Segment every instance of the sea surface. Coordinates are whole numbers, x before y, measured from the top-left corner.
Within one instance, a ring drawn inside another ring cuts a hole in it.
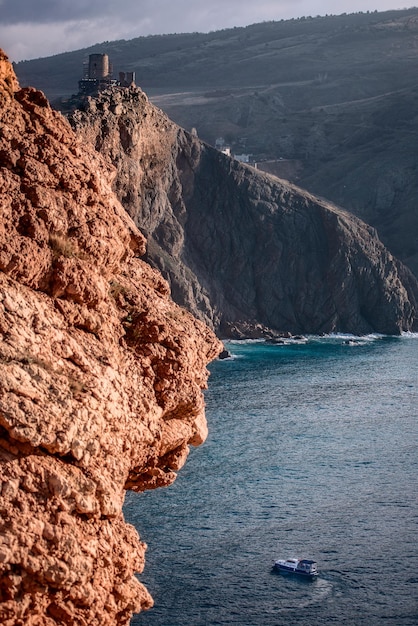
[[[227,342],[232,358],[210,364],[211,375],[206,396],[209,436],[205,445],[193,450],[173,486],[141,494],[128,494],[124,510],[127,520],[135,525],[148,547],[145,572],[139,577],[153,595],[156,607],[133,618],[132,626],[209,626],[214,625],[267,626],[331,625],[368,626],[418,626],[418,335],[406,335],[399,338],[376,336],[361,338],[342,336],[313,337],[274,346],[261,342]],[[272,572],[272,560],[294,556],[316,559],[320,573],[314,581]]]

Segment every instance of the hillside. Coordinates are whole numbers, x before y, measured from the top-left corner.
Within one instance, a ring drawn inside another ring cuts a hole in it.
[[[407,10],[309,18],[272,22],[208,33],[175,34],[141,37],[127,41],[103,42],[86,49],[60,54],[47,58],[21,62],[15,65],[16,72],[23,85],[36,81],[49,97],[73,94],[82,73],[82,64],[92,52],[106,52],[111,59],[116,77],[119,70],[136,71],[138,83],[151,95],[155,89],[167,93],[173,90],[253,87],[286,83],[299,84],[303,82],[337,80],[340,85],[346,81],[351,94],[353,78],[358,82],[358,94],[372,93],[390,77],[400,85],[407,85],[415,77],[414,56],[417,10]],[[397,71],[399,63],[403,64],[402,76]],[[335,94],[337,101],[341,99],[339,94]],[[403,66],[409,56],[409,64]],[[363,81],[370,82],[367,88]]]
[[[88,49],[18,64],[16,70],[22,84],[38,84],[52,99],[74,93],[82,73],[82,64],[91,52],[107,52],[113,62],[116,75],[119,69],[136,71],[138,83],[173,120],[186,129],[196,128],[200,138],[213,145],[217,137],[223,136],[236,154],[250,153],[260,168],[287,179],[351,211],[376,228],[384,244],[418,276],[418,221],[415,143],[417,122],[418,9],[311,18],[266,23],[206,34],[194,33],[139,38],[129,41],[106,42]]]

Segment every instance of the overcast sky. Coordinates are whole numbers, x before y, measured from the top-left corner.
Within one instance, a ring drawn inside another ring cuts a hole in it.
[[[41,57],[86,47],[98,43],[120,39],[130,39],[143,35],[188,32],[206,32],[236,26],[243,26],[258,22],[296,17],[384,10],[415,6],[416,3],[403,0],[337,0],[282,0],[0,0],[0,45],[12,61]]]

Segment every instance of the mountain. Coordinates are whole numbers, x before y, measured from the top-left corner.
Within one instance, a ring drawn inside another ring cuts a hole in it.
[[[362,334],[372,332],[394,334],[416,327],[418,284],[411,272],[391,255],[379,240],[374,230],[353,215],[290,184],[241,163],[216,150],[180,128],[150,102],[140,88],[111,88],[86,103],[85,110],[76,110],[69,120],[83,144],[89,143],[117,168],[113,186],[121,202],[148,240],[147,260],[161,271],[169,281],[174,299],[208,324],[222,337],[256,336],[264,333],[326,333],[338,331]]]
[[[207,364],[223,347],[207,327],[172,302],[166,281],[139,257],[145,252],[145,241],[111,190],[113,170],[93,148],[76,137],[67,121],[50,107],[44,94],[32,88],[20,89],[7,58],[0,50],[0,189],[1,205],[0,252],[0,502],[0,623],[9,626],[44,624],[129,624],[133,612],[152,607],[152,596],[134,574],[143,570],[146,546],[133,527],[125,523],[122,512],[125,490],[141,491],[171,484],[187,457],[189,446],[202,444],[207,433],[202,390],[207,385]]]
[[[153,102],[162,108],[176,123],[189,130],[195,128],[204,141],[214,146],[217,137],[224,137],[235,154],[251,154],[258,167],[294,183],[349,210],[375,228],[384,244],[418,276],[418,212],[416,203],[418,185],[415,143],[418,105],[417,78],[417,58],[418,10],[414,8],[396,11],[359,13],[271,22],[205,34],[197,33],[137,38],[130,41],[105,42],[87,49],[17,64],[16,71],[22,84],[36,84],[53,99],[76,93],[83,62],[92,52],[106,52],[113,61],[116,77],[119,70],[136,71],[138,82]]]

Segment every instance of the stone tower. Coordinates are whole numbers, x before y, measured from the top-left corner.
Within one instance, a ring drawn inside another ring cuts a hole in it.
[[[88,78],[93,79],[98,79],[98,80],[106,78],[109,76],[109,58],[107,54],[91,54],[89,57]]]

